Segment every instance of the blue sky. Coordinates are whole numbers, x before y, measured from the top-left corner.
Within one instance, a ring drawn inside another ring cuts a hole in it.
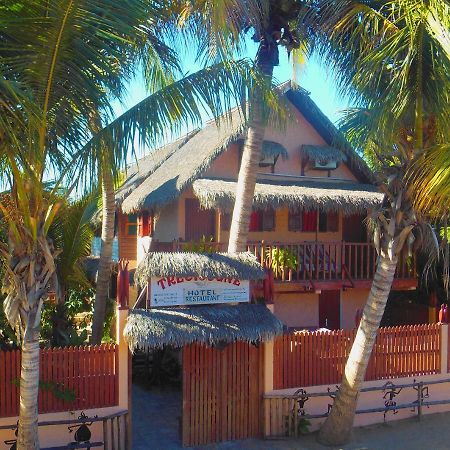
[[[339,117],[339,112],[351,105],[347,99],[338,97],[335,90],[334,81],[332,74],[327,73],[326,64],[321,64],[319,60],[313,59],[307,61],[297,74],[296,81],[300,86],[310,92],[311,97],[326,115],[335,123]],[[128,95],[124,105],[116,105],[115,109],[117,114],[131,107],[140,101],[145,98],[146,94],[143,81],[141,77],[137,77],[129,86],[128,91]],[[274,75],[275,79],[279,82],[283,82],[292,78],[292,64],[288,59],[286,51],[280,47],[280,62],[279,66],[275,68]],[[193,54],[186,50],[182,58],[183,72],[191,73],[199,68],[193,59]],[[257,44],[250,41],[247,44],[247,55],[252,58],[256,54]],[[148,152],[148,149],[136,149],[138,156]]]

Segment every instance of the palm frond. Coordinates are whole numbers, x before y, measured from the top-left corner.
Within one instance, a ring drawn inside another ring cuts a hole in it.
[[[80,182],[84,183],[95,178],[96,167],[95,163],[102,148],[109,148],[110,166],[116,171],[125,168],[128,154],[135,151],[133,144],[139,139],[140,144],[152,148],[181,131],[182,127],[200,124],[205,114],[218,120],[229,120],[232,107],[239,107],[242,115],[246,114],[245,103],[252,86],[258,85],[263,93],[267,107],[266,114],[268,120],[278,116],[278,122],[283,121],[283,109],[280,105],[277,94],[270,89],[264,76],[257,71],[249,60],[223,62],[200,70],[167,86],[151,95],[114,120],[92,138],[76,155],[78,170],[82,167],[88,167],[85,177],[80,177]]]

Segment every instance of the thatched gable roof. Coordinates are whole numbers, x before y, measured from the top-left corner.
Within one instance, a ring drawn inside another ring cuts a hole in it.
[[[158,348],[169,345],[178,347],[196,342],[212,345],[239,341],[256,342],[269,340],[283,332],[283,324],[264,305],[244,304],[230,306],[226,305],[182,307],[176,307],[146,310],[137,309],[130,311],[124,331],[124,337],[129,346],[130,350]]]
[[[237,140],[243,130],[244,120],[237,109],[231,112],[231,119],[222,122],[219,127],[215,122],[210,122],[202,129],[192,136],[163,162],[159,167],[128,195],[124,199],[121,205],[122,211],[127,214],[136,212],[140,210],[149,210],[163,206],[174,200],[188,187],[209,168],[212,163],[227,147],[231,143]]]
[[[155,151],[131,168],[127,179],[116,195],[116,201],[126,215],[141,210],[152,210],[160,208],[170,203],[180,196],[193,182],[205,174],[214,160],[226,149],[229,144],[241,139],[245,128],[244,119],[237,109],[230,113],[232,120],[224,120],[219,126],[213,121],[206,124],[204,128]],[[359,181],[366,183],[372,183],[374,179],[372,174],[362,159],[351,147],[335,127],[310,98],[308,92],[300,88],[289,88],[287,83],[280,88],[291,102],[318,132],[326,142],[327,146],[338,149],[345,157],[346,162]],[[286,149],[278,143],[265,141],[263,145],[263,153],[265,157],[277,154],[285,158],[287,154]],[[322,148],[322,153],[326,150]]]
[[[219,253],[205,254],[189,252],[178,253],[176,252],[149,252],[141,262],[136,270],[135,278],[138,285],[142,286],[146,284],[150,277],[154,276],[161,277],[171,276],[190,277],[198,277],[213,278],[217,277],[230,278],[236,278],[246,280],[255,280],[264,278],[264,270],[252,253],[244,252],[235,254]]]
[[[301,151],[303,156],[305,156],[311,160],[317,162],[321,163],[336,162],[341,162],[346,160],[344,153],[338,149],[334,147],[329,146],[307,145],[303,145]]]
[[[256,183],[253,206],[260,209],[286,207],[293,210],[306,209],[318,209],[322,211],[341,211],[347,215],[365,211],[380,205],[384,196],[372,185],[366,185],[357,183],[337,182],[327,182],[325,178],[324,181],[297,181],[264,182],[260,181]],[[201,206],[208,209],[216,208],[222,211],[231,211],[234,204],[237,185],[235,181],[212,179],[199,179],[194,182],[193,189],[200,202]]]

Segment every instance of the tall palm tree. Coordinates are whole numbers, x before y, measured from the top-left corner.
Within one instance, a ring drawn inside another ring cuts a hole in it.
[[[379,175],[380,187],[386,195],[381,209],[374,212],[372,219],[373,238],[378,254],[377,267],[372,286],[354,342],[346,364],[342,381],[332,409],[319,434],[319,441],[328,444],[342,444],[350,438],[358,395],[391,287],[398,259],[402,252],[411,251],[414,239],[431,229],[419,226],[424,218],[413,206],[416,193],[412,187],[410,173],[422,156],[436,146],[443,148],[449,143],[449,126],[448,110],[450,62],[444,39],[435,33],[436,28],[448,34],[448,5],[441,1],[399,0],[358,2],[350,0],[332,2],[316,2],[306,17],[306,22],[311,25],[316,47],[336,74],[340,91],[350,95],[359,106],[354,110],[348,111],[344,120],[344,128],[350,141],[371,156]]]
[[[245,251],[247,240],[258,166],[262,155],[262,147],[267,119],[267,110],[260,92],[256,89],[252,94],[249,101],[249,121],[241,161],[237,184],[236,198],[233,210],[228,247],[230,253]],[[290,28],[290,22],[297,18],[300,8],[300,2],[293,0],[274,1],[270,0],[266,10],[258,17],[254,18],[252,23],[255,33],[253,39],[260,44],[255,58],[255,64],[266,77],[270,86],[274,68],[279,62],[279,45],[284,45],[289,52],[300,47],[300,41],[297,34]]]
[[[44,1],[24,2],[7,0],[0,9],[1,32],[0,67],[0,162],[5,162],[11,202],[7,205],[0,199],[0,209],[8,224],[8,244],[0,246],[0,251],[7,264],[3,287],[7,295],[4,305],[7,318],[20,337],[22,349],[19,425],[17,448],[31,450],[39,448],[37,399],[39,374],[39,330],[41,309],[50,288],[57,291],[58,282],[55,261],[59,252],[49,234],[49,229],[61,210],[62,204],[59,189],[65,183],[69,193],[78,186],[88,187],[96,179],[99,156],[104,148],[110,149],[104,163],[111,168],[117,168],[124,164],[129,146],[138,133],[142,141],[152,144],[179,130],[182,124],[200,122],[203,109],[219,118],[255,82],[262,83],[246,61],[212,66],[171,84],[150,96],[100,130],[90,139],[89,123],[94,112],[99,111],[107,118],[111,99],[121,97],[124,84],[132,74],[125,61],[134,62],[142,40],[148,40],[149,28],[141,23],[143,17],[163,18],[160,9],[152,3],[140,0],[120,1]],[[50,192],[45,180],[50,177],[57,178]]]

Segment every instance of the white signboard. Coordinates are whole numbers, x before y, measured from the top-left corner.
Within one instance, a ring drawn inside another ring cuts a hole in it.
[[[151,307],[158,307],[182,305],[188,305],[211,304],[224,303],[249,302],[249,281],[236,279],[222,278],[184,277],[151,277]]]

